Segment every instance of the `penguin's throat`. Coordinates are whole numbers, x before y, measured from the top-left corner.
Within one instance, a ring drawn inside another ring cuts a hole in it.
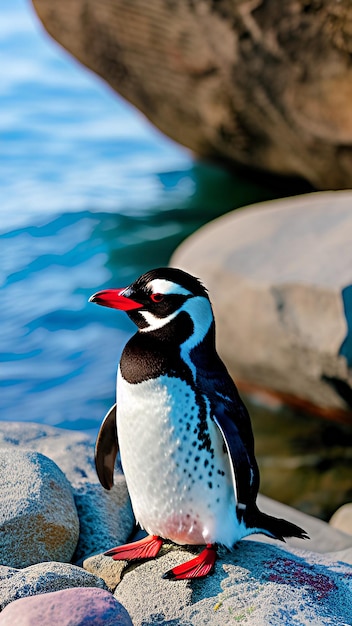
[[[186,303],[190,309],[192,314],[186,310],[179,311],[168,324],[146,332],[140,329],[127,343],[121,357],[120,366],[123,378],[130,383],[138,383],[150,379],[154,379],[165,374],[174,377],[179,377],[193,385],[197,379],[196,354],[198,347],[202,346],[201,353],[202,365],[206,366],[215,349],[215,334],[213,317],[210,303],[204,298],[193,298]]]

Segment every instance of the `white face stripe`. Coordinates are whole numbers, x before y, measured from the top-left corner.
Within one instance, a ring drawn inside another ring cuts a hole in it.
[[[180,311],[179,309],[165,318],[159,318],[152,314],[151,312],[147,311],[139,310],[139,314],[143,316],[149,327],[139,329],[140,332],[148,332],[156,330],[163,327],[176,317]]]
[[[180,310],[185,311],[189,314],[194,324],[194,330],[192,334],[181,346],[181,357],[188,365],[192,372],[194,380],[196,379],[196,369],[190,358],[190,351],[203,340],[207,333],[213,320],[213,315],[210,302],[206,297],[197,296],[186,301]]]
[[[164,279],[154,279],[147,284],[147,288],[151,289],[152,293],[156,294],[157,293],[163,294],[165,295],[169,294],[184,295],[191,295],[191,292],[187,290],[179,285],[171,281]]]

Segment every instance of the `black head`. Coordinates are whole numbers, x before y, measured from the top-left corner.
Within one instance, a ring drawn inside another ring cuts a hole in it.
[[[154,269],[145,273],[124,289],[102,291],[95,294],[89,300],[108,307],[125,310],[137,326],[144,331],[157,329],[165,325],[181,311],[186,311],[190,316],[194,324],[202,323],[203,317],[208,326],[210,314],[212,318],[211,307],[206,289],[197,278],[179,269],[166,267]]]

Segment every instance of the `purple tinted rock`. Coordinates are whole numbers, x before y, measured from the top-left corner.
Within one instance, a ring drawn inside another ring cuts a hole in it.
[[[134,626],[125,608],[114,598],[112,594],[102,589],[90,588],[72,588],[16,600],[7,606],[0,615],[0,626],[13,626],[17,624],[23,626],[51,626],[58,624],[65,626]]]
[[[7,605],[14,601],[25,597],[54,592],[72,588],[95,587],[106,589],[104,581],[99,577],[85,571],[81,568],[73,565],[55,562],[42,562],[26,568],[20,569],[8,568],[4,566],[0,567],[0,611]]]

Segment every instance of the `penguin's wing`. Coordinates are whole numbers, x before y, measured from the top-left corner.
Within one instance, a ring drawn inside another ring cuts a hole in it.
[[[226,405],[218,405],[217,409],[214,410],[213,419],[220,431],[228,454],[231,468],[232,479],[237,502],[237,510],[240,520],[246,512],[247,507],[251,508],[255,502],[259,485],[259,472],[255,457],[251,455],[245,446],[235,422],[229,414]]]
[[[105,489],[110,490],[113,485],[113,478],[115,461],[118,451],[118,441],[116,423],[116,402],[109,410],[105,416],[100,428],[97,438],[95,448],[95,465],[98,477],[101,484]]]
[[[215,353],[211,362],[207,368],[200,366],[197,370],[197,388],[209,399],[211,410],[211,415],[221,433],[230,460],[234,490],[236,496],[239,516],[242,508],[243,515],[247,507],[255,503],[259,487],[259,472],[254,452],[254,442],[250,418],[247,410],[239,394],[236,386],[219,356]],[[191,356],[197,357],[195,353]],[[197,360],[201,363],[202,359]]]

